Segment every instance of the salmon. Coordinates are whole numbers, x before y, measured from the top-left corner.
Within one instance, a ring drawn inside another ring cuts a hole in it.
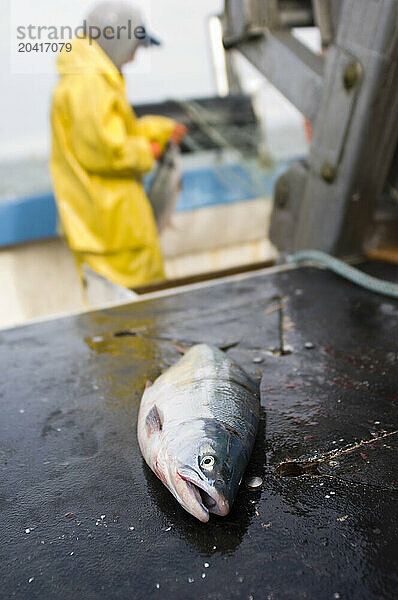
[[[167,145],[164,153],[159,160],[156,171],[148,191],[148,197],[152,207],[158,231],[160,233],[170,225],[171,218],[175,210],[179,194],[181,190],[182,173],[180,152],[179,147],[170,141]]]
[[[237,493],[252,452],[258,427],[260,406],[258,386],[244,370],[229,359],[225,353],[215,347],[201,344],[194,346],[175,364],[145,388],[140,405],[137,432],[139,445],[145,461],[187,512],[203,522],[208,522],[210,512],[220,516],[228,514]]]

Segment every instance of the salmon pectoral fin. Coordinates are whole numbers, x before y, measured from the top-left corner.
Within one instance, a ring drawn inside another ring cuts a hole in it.
[[[148,435],[152,435],[154,433],[160,432],[162,429],[162,422],[156,405],[154,405],[148,413],[146,419],[146,427]]]
[[[189,350],[191,348],[187,348],[183,346],[177,342],[171,342],[172,344],[181,355],[185,355]]]

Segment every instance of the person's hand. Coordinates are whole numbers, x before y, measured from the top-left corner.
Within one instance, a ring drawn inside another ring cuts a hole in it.
[[[162,151],[161,147],[159,143],[155,141],[151,141],[150,144],[154,158],[157,160],[161,157],[162,153]]]
[[[186,126],[180,123],[176,123],[174,130],[171,135],[170,140],[178,146],[181,142],[184,136],[187,134],[188,130]]]

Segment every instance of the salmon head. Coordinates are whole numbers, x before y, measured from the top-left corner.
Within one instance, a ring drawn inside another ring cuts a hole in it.
[[[204,522],[209,521],[209,512],[223,517],[228,513],[237,493],[248,459],[248,455],[242,442],[237,434],[215,420],[202,418],[189,420],[179,424],[158,440],[158,449],[153,467],[155,472],[187,512]]]

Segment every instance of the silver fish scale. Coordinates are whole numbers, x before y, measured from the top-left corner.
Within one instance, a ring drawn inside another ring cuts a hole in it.
[[[203,344],[193,347],[175,364],[159,377],[150,389],[151,406],[155,404],[163,421],[165,429],[174,428],[180,423],[193,419],[214,419],[235,432],[239,438],[250,442],[256,431],[259,417],[259,395],[258,386],[240,367],[233,363],[225,353],[216,348]]]
[[[215,379],[213,389],[209,391],[209,379],[201,380],[197,380],[191,387],[192,392],[196,392],[198,396],[207,399],[210,411],[215,419],[232,429],[240,438],[245,439],[249,436],[255,435],[258,417],[258,395],[248,390],[247,387],[234,379]]]
[[[184,398],[184,405],[191,405],[194,410],[196,418],[205,417],[211,417],[234,430],[239,437],[245,440],[255,435],[259,416],[259,397],[258,386],[242,369],[231,361],[228,356],[217,348],[202,344],[193,347],[184,357],[155,382],[161,385],[167,381],[173,385],[174,389],[178,389],[178,398]]]

